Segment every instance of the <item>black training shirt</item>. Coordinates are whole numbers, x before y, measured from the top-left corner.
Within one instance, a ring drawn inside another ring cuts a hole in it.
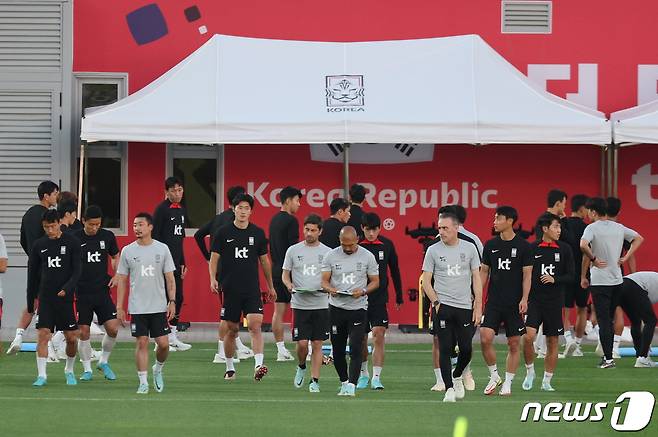
[[[324,221],[323,225],[322,232],[319,238],[320,242],[333,249],[340,246],[339,234],[341,230],[346,224],[337,219],[333,217],[331,217]]]
[[[537,242],[532,243],[531,248],[533,255],[533,262],[532,285],[529,299],[534,301],[563,303],[565,289],[567,284],[571,284],[575,280],[574,267],[574,259],[570,246],[564,242],[558,241],[557,243]],[[543,284],[540,278],[547,273],[555,279],[555,283],[551,283]]]
[[[73,236],[77,238],[80,242],[82,262],[82,271],[76,292],[77,296],[83,296],[100,293],[108,293],[108,284],[111,278],[108,272],[108,257],[115,257],[119,252],[115,235],[110,231],[102,228],[93,236],[87,235],[83,229],[74,232]]]
[[[32,247],[35,241],[45,235],[45,232],[43,228],[42,221],[43,215],[48,209],[40,204],[31,206],[22,217],[20,231],[20,244],[28,258],[30,256]]]
[[[512,240],[506,241],[498,236],[488,241],[484,246],[482,264],[489,266],[489,284],[487,298],[487,303],[505,307],[517,307],[523,295],[523,267],[533,265],[532,251],[529,243],[517,234]]]
[[[73,301],[73,293],[79,279],[81,272],[80,241],[68,233],[62,233],[60,238],[50,239],[45,235],[35,242],[28,261],[28,307],[30,307],[33,300],[38,296],[40,300],[47,300],[52,301],[58,299],[65,301]],[[62,289],[66,292],[64,297],[56,296]]]
[[[289,247],[299,242],[299,223],[295,216],[284,211],[280,211],[272,217],[269,229],[269,236],[270,254],[272,262],[273,279],[281,281],[282,269],[286,252]]]
[[[210,252],[205,242],[205,236],[210,236],[210,246],[211,248],[216,232],[223,226],[233,222],[235,218],[234,211],[230,208],[218,214],[211,220],[204,225],[195,232],[194,238],[199,248],[206,260],[210,261]]]
[[[398,263],[398,257],[393,242],[389,239],[380,235],[377,239],[372,242],[366,239],[359,242],[359,245],[371,252],[374,256],[379,266],[379,271],[380,287],[375,291],[368,294],[368,302],[369,306],[378,305],[385,305],[388,301],[388,273],[389,269],[392,277],[396,295],[396,303],[403,304],[403,295],[400,271]]]
[[[182,205],[173,203],[166,199],[156,207],[153,217],[153,225],[152,238],[166,244],[170,250],[174,263],[177,267],[185,264],[183,245],[185,236],[186,218],[186,210]]]

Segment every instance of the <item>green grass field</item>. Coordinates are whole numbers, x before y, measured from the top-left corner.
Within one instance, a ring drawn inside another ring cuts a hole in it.
[[[420,435],[451,436],[456,418],[462,415],[468,419],[468,436],[573,436],[579,433],[589,436],[618,434],[609,427],[613,404],[621,393],[632,390],[649,391],[658,395],[658,369],[633,369],[634,358],[619,359],[617,369],[601,370],[594,367],[598,360],[587,346],[585,358],[560,360],[553,382],[557,392],[523,391],[520,386],[526,370],[521,370],[514,384],[512,398],[485,397],[481,391],[489,378],[477,344],[472,365],[478,388],[456,404],[442,404],[443,394],[430,392],[429,388],[434,382],[429,344],[389,345],[382,380],[386,387],[384,391],[359,390],[355,398],[336,397],[338,382],[333,366],[323,366],[321,380],[322,393],[309,394],[306,387],[296,390],[292,384],[295,363],[273,363],[274,349],[269,344],[265,353],[270,374],[260,384],[253,381],[253,359],[236,365],[238,380],[230,382],[223,381],[224,365],[211,363],[215,344],[195,344],[191,351],[172,353],[165,369],[165,392],[139,396],[135,394],[137,383],[131,343],[119,343],[110,361],[119,379],[113,382],[105,381],[100,373],[95,373],[93,381],[73,387],[65,386],[62,363],[48,365],[49,386],[39,389],[30,386],[36,375],[34,353],[22,353],[15,357],[1,356],[0,361],[0,436],[57,435],[131,435],[138,436],[169,435],[199,436],[266,435],[338,435],[416,436]],[[602,422],[521,423],[519,419],[525,403],[530,401],[547,402],[608,402]],[[658,435],[658,417],[654,419],[640,435]],[[538,373],[543,372],[543,363],[540,359],[535,365]],[[499,347],[499,369],[504,359],[503,349]],[[76,375],[81,372],[81,364],[76,362]]]

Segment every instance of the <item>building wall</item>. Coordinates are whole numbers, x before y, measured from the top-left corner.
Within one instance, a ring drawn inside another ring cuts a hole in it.
[[[404,2],[361,1],[303,2],[200,0],[184,6],[177,2],[120,0],[112,2],[76,1],[74,12],[74,72],[127,72],[131,93],[141,89],[195,50],[214,33],[267,38],[339,41],[360,41],[433,37],[478,33],[513,65],[554,94],[609,113],[656,97],[658,54],[653,48],[658,30],[652,21],[658,11],[658,4],[647,0],[633,3],[633,9],[611,0],[553,1],[553,33],[537,35],[501,34],[500,2],[488,0],[453,2],[430,0],[411,0]],[[462,186],[466,183],[470,215],[466,226],[486,240],[490,232],[494,205],[511,204],[519,208],[523,229],[528,229],[545,206],[545,193],[556,186],[572,194],[580,192],[592,195],[600,193],[600,150],[595,146],[498,146],[436,145],[432,161],[394,166],[357,164],[351,167],[352,182],[371,183],[377,190],[373,205],[365,207],[393,220],[395,226],[386,232],[398,245],[405,289],[416,288],[421,259],[420,245],[404,233],[405,227],[429,226],[436,218],[436,207],[443,201],[463,203]],[[312,161],[308,146],[225,145],[223,186],[243,184],[260,196],[253,218],[263,228],[277,209],[269,199],[272,189],[292,184],[326,197],[332,189],[342,187],[341,164]],[[658,146],[640,146],[621,150],[619,192],[624,203],[621,219],[650,240],[638,255],[639,268],[656,270],[658,251],[651,241],[658,238],[653,225],[658,217],[658,208],[647,209],[640,206],[637,185],[633,185],[633,175],[648,164],[652,173],[658,173]],[[161,144],[128,144],[128,218],[144,209],[152,211],[163,195],[162,184],[166,170],[166,146]],[[186,253],[192,274],[185,284],[187,299],[183,319],[216,320],[219,305],[207,289],[206,266],[191,238],[186,239]],[[417,318],[417,306],[408,304],[398,313],[391,309],[391,322],[414,323]],[[328,216],[328,208],[316,199],[313,208],[306,200],[299,217],[313,210]],[[658,199],[658,184],[650,186],[650,178],[635,178]],[[189,22],[184,9],[195,4],[201,17]],[[424,189],[428,206],[419,206]],[[400,205],[411,204],[415,194],[418,204],[404,209]],[[124,245],[132,239],[128,236],[119,238]],[[436,190],[437,199],[433,203],[431,190]],[[478,199],[478,207],[473,206],[473,195]]]

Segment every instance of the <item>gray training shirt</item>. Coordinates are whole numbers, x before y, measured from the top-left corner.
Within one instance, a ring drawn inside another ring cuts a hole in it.
[[[480,261],[476,246],[469,242],[459,239],[457,244],[453,246],[448,246],[442,240],[433,245],[427,250],[424,260],[422,270],[433,274],[434,282],[434,289],[438,294],[439,303],[462,309],[472,309],[471,285],[472,281],[472,271],[480,268]]]
[[[379,266],[373,254],[365,248],[359,246],[356,252],[350,255],[346,254],[343,250],[341,246],[329,251],[325,257],[322,269],[323,272],[331,272],[331,286],[336,288],[341,291],[352,291],[358,289],[365,289],[368,282],[368,276],[379,276]],[[367,296],[362,296],[355,299],[351,296],[337,294],[339,295],[329,297],[329,301],[330,305],[347,310],[352,310],[367,309],[368,301]]]
[[[650,271],[644,271],[640,272],[632,273],[624,277],[629,279],[636,283],[639,287],[646,291],[648,295],[648,297],[652,304],[658,303],[658,273]]]
[[[167,297],[165,285],[164,273],[176,271],[172,256],[168,247],[157,240],[153,240],[152,244],[147,246],[139,245],[136,241],[123,248],[121,254],[117,272],[123,275],[130,275],[130,289],[128,311],[132,314],[141,314],[162,313],[167,311]]]
[[[294,289],[313,290],[322,290],[321,284],[322,266],[325,256],[331,249],[327,246],[321,243],[316,246],[309,246],[303,241],[288,248],[286,252],[283,264],[283,269],[291,272],[291,277]],[[322,291],[318,292],[297,292],[292,294],[291,299],[291,307],[294,309],[305,310],[328,309],[328,294]]]
[[[590,268],[591,277],[590,282],[592,286],[612,286],[621,284],[623,281],[621,268],[618,263],[621,256],[623,244],[624,240],[631,241],[639,235],[637,232],[611,220],[599,220],[590,224],[585,228],[582,239],[590,243],[592,251],[595,257],[606,262],[607,266],[603,268],[596,267],[592,264]]]

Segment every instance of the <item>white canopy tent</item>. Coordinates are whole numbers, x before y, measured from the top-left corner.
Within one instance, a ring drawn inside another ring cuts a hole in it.
[[[611,130],[603,114],[556,97],[533,84],[478,36],[472,35],[414,40],[344,43],[271,40],[215,35],[200,48],[152,83],[121,101],[88,111],[82,122],[81,138],[89,142],[104,140],[145,142],[259,144],[361,143],[572,144],[607,144],[611,142]]]
[[[656,100],[645,104],[612,113],[611,116],[613,132],[613,142],[617,145],[623,146],[641,143],[658,143],[658,100]]]

